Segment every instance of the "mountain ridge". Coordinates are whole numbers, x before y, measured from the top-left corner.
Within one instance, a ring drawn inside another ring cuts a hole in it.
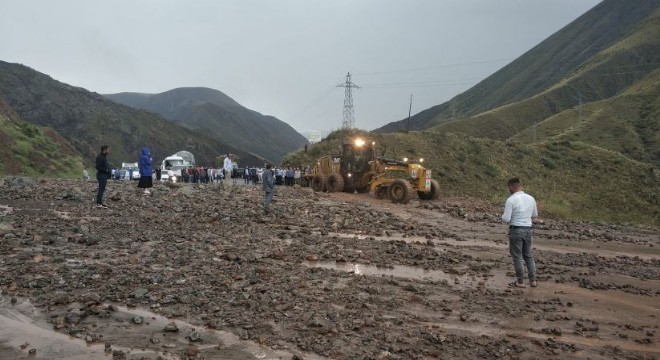
[[[643,0],[632,2],[612,0],[605,0],[516,59],[466,91],[443,103],[421,111],[410,119],[411,130],[422,130],[451,121],[456,121],[534,96],[554,85],[596,54],[609,47],[628,34],[659,8],[660,0]],[[372,132],[376,133],[392,132],[406,130],[407,119],[390,123]],[[571,104],[576,105],[580,100],[574,99]]]
[[[279,163],[285,154],[301,147],[306,143],[306,139],[288,124],[273,116],[265,115],[253,110],[246,108],[219,90],[203,87],[187,87],[172,89],[158,94],[130,93],[107,94],[103,95],[114,101],[137,108],[157,113],[171,121],[190,129],[203,131],[236,147],[256,154],[275,163]]]
[[[124,161],[135,161],[142,146],[149,146],[156,161],[181,150],[192,151],[200,165],[213,166],[217,157],[229,152],[241,158],[243,162],[256,163],[264,162],[263,158],[251,154],[219,141],[202,132],[186,129],[171,122],[156,114],[118,104],[96,93],[54,80],[49,76],[23,65],[0,61],[0,97],[25,121],[35,125],[51,128],[69,141],[72,145],[91,165],[100,145],[107,144],[113,148],[112,160],[117,163]]]

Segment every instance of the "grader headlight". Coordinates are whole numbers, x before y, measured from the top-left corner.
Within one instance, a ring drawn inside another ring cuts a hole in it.
[[[356,141],[354,142],[357,147],[362,147],[365,143],[364,139],[358,138],[354,140]]]

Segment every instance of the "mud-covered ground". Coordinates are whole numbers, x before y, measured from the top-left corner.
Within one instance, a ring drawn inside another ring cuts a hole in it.
[[[96,182],[16,179],[2,179],[0,197],[0,359],[159,359],[476,359],[656,359],[660,357],[660,230],[651,228],[545,221],[535,229],[535,253],[539,276],[539,288],[509,289],[513,269],[507,249],[507,228],[499,223],[499,210],[477,200],[452,198],[398,205],[359,194],[316,194],[305,188],[278,188],[273,215],[263,215],[260,187],[236,186],[227,193],[214,186],[157,186],[151,196],[142,196],[135,183],[111,182],[105,197],[110,209],[97,209],[93,206]]]

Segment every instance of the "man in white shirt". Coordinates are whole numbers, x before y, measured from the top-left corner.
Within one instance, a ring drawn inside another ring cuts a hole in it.
[[[516,277],[516,281],[509,285],[524,288],[524,272],[523,261],[526,264],[530,286],[537,287],[536,276],[536,268],[534,259],[532,255],[532,222],[537,218],[538,214],[536,202],[534,198],[524,192],[520,179],[516,178],[512,178],[507,183],[511,196],[507,199],[502,217],[502,221],[509,224],[509,248],[513,261]]]
[[[297,167],[294,171],[294,184],[296,184],[301,185],[300,181],[301,177],[301,170],[298,168]]]
[[[233,169],[232,162],[229,156],[229,153],[227,153],[223,163],[223,168],[225,176],[225,180],[223,183],[225,189],[227,190],[231,187],[231,183],[227,180],[231,178]]]

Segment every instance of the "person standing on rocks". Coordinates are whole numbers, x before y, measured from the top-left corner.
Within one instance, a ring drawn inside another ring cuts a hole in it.
[[[227,153],[225,158],[223,162],[223,169],[225,176],[225,178],[223,184],[225,189],[228,190],[231,186],[230,182],[228,181],[231,176],[232,176],[232,172],[233,168],[231,159],[230,158],[229,153]]]
[[[273,174],[271,170],[271,164],[267,164],[264,172],[263,173],[263,189],[265,193],[264,209],[265,213],[269,213],[270,209],[269,207],[273,197],[274,185],[274,179]]]
[[[519,178],[511,178],[507,183],[511,195],[506,201],[502,217],[502,221],[509,224],[509,250],[512,257],[516,276],[516,281],[508,285],[512,286],[524,288],[524,275],[523,260],[526,265],[531,288],[537,286],[536,277],[536,268],[534,259],[532,253],[532,225],[538,215],[537,205],[535,199],[523,191],[522,183]]]
[[[153,183],[152,172],[153,174],[152,165],[152,161],[149,147],[144,147],[141,152],[138,164],[139,168],[140,178],[138,185],[138,188],[144,188],[144,195],[150,195],[149,188],[153,187]]]
[[[107,145],[101,145],[101,151],[97,157],[95,166],[97,171],[97,175],[98,187],[97,191],[96,204],[97,208],[108,208],[103,202],[103,194],[104,194],[108,179],[111,175],[111,168],[109,163],[107,159],[107,155],[111,154],[111,148]]]

